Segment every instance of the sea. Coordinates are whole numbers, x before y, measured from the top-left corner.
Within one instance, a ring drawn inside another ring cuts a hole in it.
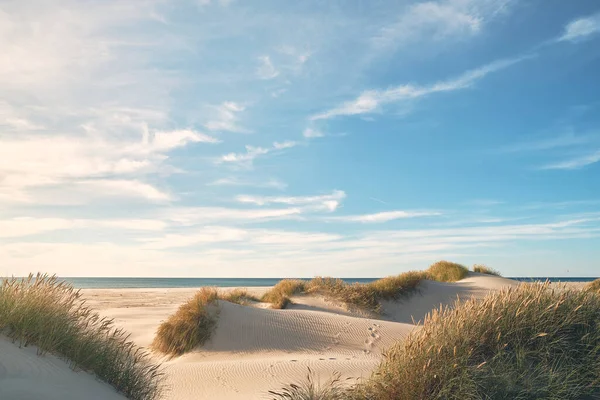
[[[168,278],[110,277],[65,277],[59,279],[67,282],[76,288],[85,289],[96,288],[100,289],[119,288],[193,288],[205,286],[220,287],[250,287],[273,286],[278,282],[285,278]],[[527,282],[542,282],[546,281],[555,282],[588,282],[598,279],[591,277],[508,277],[511,279]],[[348,283],[367,283],[381,278],[340,278]],[[297,278],[307,280],[311,278]]]

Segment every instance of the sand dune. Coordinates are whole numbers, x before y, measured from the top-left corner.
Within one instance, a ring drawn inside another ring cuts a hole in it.
[[[503,278],[471,273],[468,278],[455,283],[423,282],[415,295],[398,302],[385,302],[381,316],[347,309],[342,305],[317,296],[297,296],[292,299],[296,304],[285,310],[267,309],[265,304],[242,306],[221,301],[218,325],[211,339],[201,349],[171,360],[163,359],[168,387],[164,399],[264,399],[268,390],[302,379],[310,367],[323,381],[338,371],[345,377],[359,378],[368,376],[381,359],[381,352],[395,341],[404,337],[417,327],[411,322],[422,320],[427,313],[441,304],[452,304],[456,298],[481,297],[490,291],[519,283]],[[88,304],[104,315],[115,319],[116,324],[131,332],[133,340],[140,346],[149,346],[158,325],[195,293],[196,289],[88,289],[83,292]],[[0,342],[1,347],[12,346],[14,351],[23,352],[22,356],[12,354],[11,358],[21,360],[24,380],[35,378],[38,370],[46,368],[45,376],[64,376],[77,381],[72,387],[104,387],[86,374],[75,374],[54,358],[36,358],[35,354],[17,349],[13,344]],[[262,294],[268,288],[248,288],[256,295]],[[63,391],[60,399],[80,398]],[[8,368],[5,364],[3,371],[0,366],[0,378]]]
[[[58,400],[73,399],[108,400],[126,400],[110,386],[97,380],[91,375],[84,372],[76,372],[71,369],[66,362],[51,355],[39,357],[35,347],[20,348],[15,344],[0,335],[0,400]]]

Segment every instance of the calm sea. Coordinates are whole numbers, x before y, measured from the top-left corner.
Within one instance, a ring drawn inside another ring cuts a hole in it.
[[[77,288],[184,288],[192,288],[204,286],[225,287],[247,287],[272,286],[284,278],[106,278],[78,277],[70,277],[61,279],[70,283]],[[597,278],[581,277],[519,277],[515,278],[509,278],[521,281],[544,281],[548,280],[552,282],[587,282],[592,281]],[[367,283],[380,278],[343,278],[343,280],[349,283]]]

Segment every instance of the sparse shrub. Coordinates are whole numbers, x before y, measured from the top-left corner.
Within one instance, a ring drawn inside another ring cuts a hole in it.
[[[321,385],[318,381],[316,381],[310,368],[308,368],[308,373],[306,379],[299,384],[290,384],[277,391],[269,391],[270,399],[273,400],[347,400],[347,385],[341,379],[339,373],[334,373],[331,379]]]
[[[158,365],[151,363],[147,354],[128,340],[128,334],[122,330],[114,327],[112,320],[102,318],[95,312],[84,306],[80,293],[67,283],[60,281],[54,276],[38,274],[24,279],[14,278],[2,280],[0,287],[0,332],[23,346],[34,345],[38,347],[40,355],[49,352],[67,360],[73,368],[79,368],[93,373],[100,379],[110,384],[131,400],[150,400],[158,398],[161,392],[162,376]]]
[[[443,282],[453,282],[458,281],[465,278],[468,274],[468,269],[464,266],[460,264],[447,261],[438,261],[430,266],[427,271],[428,279]]]
[[[477,264],[473,265],[473,271],[479,273],[497,276],[501,276],[501,274],[497,271],[484,265],[480,264]]]
[[[151,347],[159,352],[173,356],[178,356],[195,348],[205,343],[210,337],[217,323],[217,315],[218,311],[217,307],[218,293],[216,289],[205,287],[199,290],[192,299],[180,306],[178,310],[159,326]]]
[[[306,282],[298,279],[284,279],[279,282],[272,288],[262,296],[261,301],[273,304],[271,308],[281,309],[285,308],[290,302],[289,297],[304,291],[306,286]]]
[[[600,294],[600,278],[589,283],[585,286],[585,290],[589,291],[596,292],[599,294]]]
[[[440,311],[434,311],[426,318],[422,328],[414,332],[405,340],[392,347],[370,381],[355,387],[350,398],[380,400],[463,399],[591,399],[600,397],[600,296],[593,293],[566,289],[556,290],[550,289],[548,284],[524,284],[514,288],[509,288],[489,295],[480,301],[474,299],[458,303],[454,309],[447,307]]]
[[[259,299],[252,295],[245,289],[236,288],[230,291],[219,296],[220,299],[226,301],[242,305],[246,305],[255,302],[259,301]]]

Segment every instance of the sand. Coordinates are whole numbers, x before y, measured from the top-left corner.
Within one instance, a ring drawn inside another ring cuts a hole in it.
[[[267,309],[265,304],[245,306],[224,302],[219,303],[220,312],[218,325],[210,341],[197,351],[169,360],[162,358],[166,376],[167,390],[163,399],[218,399],[229,400],[268,399],[267,391],[304,378],[310,368],[323,382],[335,372],[341,373],[343,378],[357,379],[368,376],[381,359],[382,351],[418,327],[413,323],[423,319],[429,311],[441,305],[451,304],[458,298],[481,297],[492,291],[519,283],[503,278],[471,273],[468,278],[456,283],[425,282],[420,285],[418,293],[402,301],[384,303],[382,316],[353,311],[318,296],[297,296],[292,299],[296,303],[286,310]],[[33,349],[21,349],[6,340],[0,340],[0,399],[120,399],[113,389],[82,372],[74,373],[63,361],[51,356],[37,357]],[[82,291],[88,305],[98,310],[104,316],[114,318],[117,325],[132,333],[131,339],[143,348],[149,345],[159,324],[195,293],[196,289],[172,289],[88,289]],[[247,288],[258,296],[269,288]]]

